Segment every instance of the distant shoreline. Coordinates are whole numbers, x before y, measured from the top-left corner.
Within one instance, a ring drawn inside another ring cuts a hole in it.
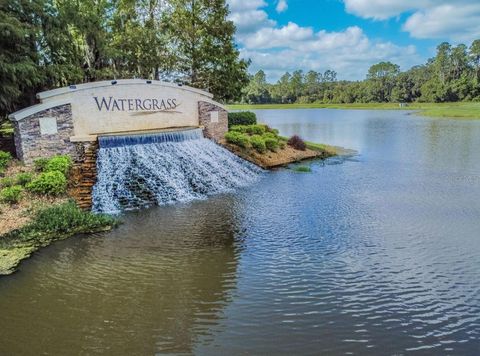
[[[400,107],[399,103],[365,103],[343,104],[334,104],[312,103],[300,104],[296,103],[292,104],[238,104],[228,105],[228,110],[254,110],[277,109],[339,109],[362,110],[418,110],[417,114],[423,116],[438,118],[469,119],[480,119],[480,102],[457,102],[453,103],[407,103],[405,107]]]

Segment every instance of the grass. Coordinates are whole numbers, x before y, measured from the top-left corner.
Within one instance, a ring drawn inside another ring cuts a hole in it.
[[[401,108],[398,103],[365,103],[343,104],[324,104],[320,103],[302,104],[266,104],[250,105],[246,104],[236,105],[229,105],[227,109],[234,110],[249,110],[272,109],[314,109],[318,108],[333,109],[369,110],[419,110],[418,114],[423,116],[443,118],[480,119],[480,102],[458,102],[456,103],[410,103],[407,107]]]
[[[312,172],[311,168],[308,166],[297,166],[291,169],[294,170],[292,171],[303,173],[308,173]]]
[[[10,135],[14,133],[14,130],[12,125],[11,122],[7,121],[6,121],[0,124],[0,136],[5,135]]]
[[[72,200],[64,203],[47,207],[38,211],[32,221],[19,229],[10,232],[4,235],[0,236],[0,275],[6,275],[14,272],[19,263],[40,248],[48,245],[55,241],[65,239],[76,234],[100,232],[101,231],[106,231],[118,224],[118,220],[110,216],[100,214],[98,215],[86,211],[82,211]]]

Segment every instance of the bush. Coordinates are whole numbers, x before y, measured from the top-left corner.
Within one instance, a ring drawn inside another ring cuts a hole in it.
[[[279,143],[278,139],[267,136],[266,138],[264,135],[264,140],[266,148],[271,151],[274,152],[276,152],[279,148]]]
[[[246,111],[242,111],[244,112],[238,112],[228,113],[228,126],[231,127],[237,125],[255,125],[257,122],[256,114],[252,112]]]
[[[254,135],[250,137],[250,142],[252,146],[257,152],[261,153],[265,153],[266,151],[266,145],[264,140],[261,136],[257,135]]]
[[[49,161],[49,159],[47,158],[41,158],[34,160],[34,164],[35,170],[41,172],[45,171],[47,165]]]
[[[50,172],[46,172],[42,173],[31,182],[27,184],[27,189],[35,193],[45,195],[49,195],[53,196],[60,195],[66,192],[67,184],[67,180],[64,174],[59,171],[54,171]]]
[[[247,133],[251,135],[261,135],[265,134],[266,130],[266,126],[264,125],[250,125],[246,127],[246,129]]]
[[[5,203],[13,204],[18,203],[18,202],[21,198],[23,190],[24,189],[20,186],[16,185],[14,186],[3,188],[0,192],[0,200]]]
[[[3,187],[11,187],[15,185],[15,180],[13,178],[9,177],[5,177],[5,178],[0,179],[0,186]]]
[[[242,133],[234,131],[230,131],[225,134],[225,139],[230,143],[236,145],[240,147],[247,148],[249,145],[249,141],[250,141],[248,136]]]
[[[106,215],[100,214],[94,214],[90,212],[84,212],[72,201],[59,205],[50,207],[39,211],[32,223],[26,227],[22,233],[25,237],[37,234],[70,234],[76,232],[85,232],[97,231],[101,228],[111,226],[116,224],[116,219]]]
[[[2,170],[3,171],[8,165],[12,159],[10,152],[2,151],[0,151],[0,170]]]
[[[31,182],[33,178],[33,175],[30,173],[20,173],[16,175],[15,180],[16,184],[23,186],[24,186]]]
[[[61,155],[53,157],[52,158],[48,160],[44,169],[45,172],[49,172],[56,171],[62,172],[65,175],[67,175],[70,169],[72,164],[72,159],[68,156],[59,156]]]
[[[228,130],[242,133],[247,133],[247,130],[248,126],[246,125],[236,125],[234,126],[233,126]]]
[[[304,173],[308,173],[312,171],[310,167],[306,166],[297,166],[299,167],[295,167],[293,170],[297,172]]]
[[[306,149],[306,145],[304,141],[297,135],[293,135],[288,141],[287,144],[297,150],[300,150],[305,151]]]

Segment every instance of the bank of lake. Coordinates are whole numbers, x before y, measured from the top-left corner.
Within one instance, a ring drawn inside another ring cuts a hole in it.
[[[471,119],[480,119],[480,102],[456,102],[454,103],[408,103],[402,106],[398,103],[364,103],[342,104],[309,103],[277,104],[236,104],[228,105],[228,110],[247,110],[278,109],[334,109],[367,110],[419,110],[416,114],[429,117],[438,118]]]

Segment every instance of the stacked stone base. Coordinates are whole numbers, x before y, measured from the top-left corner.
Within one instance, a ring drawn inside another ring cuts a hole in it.
[[[92,194],[93,187],[96,182],[97,174],[96,163],[98,147],[98,142],[92,142],[90,143],[76,143],[76,156],[74,160],[74,163],[71,174],[71,186],[69,190],[69,193],[77,203],[80,208],[86,210],[91,210],[93,205]]]

